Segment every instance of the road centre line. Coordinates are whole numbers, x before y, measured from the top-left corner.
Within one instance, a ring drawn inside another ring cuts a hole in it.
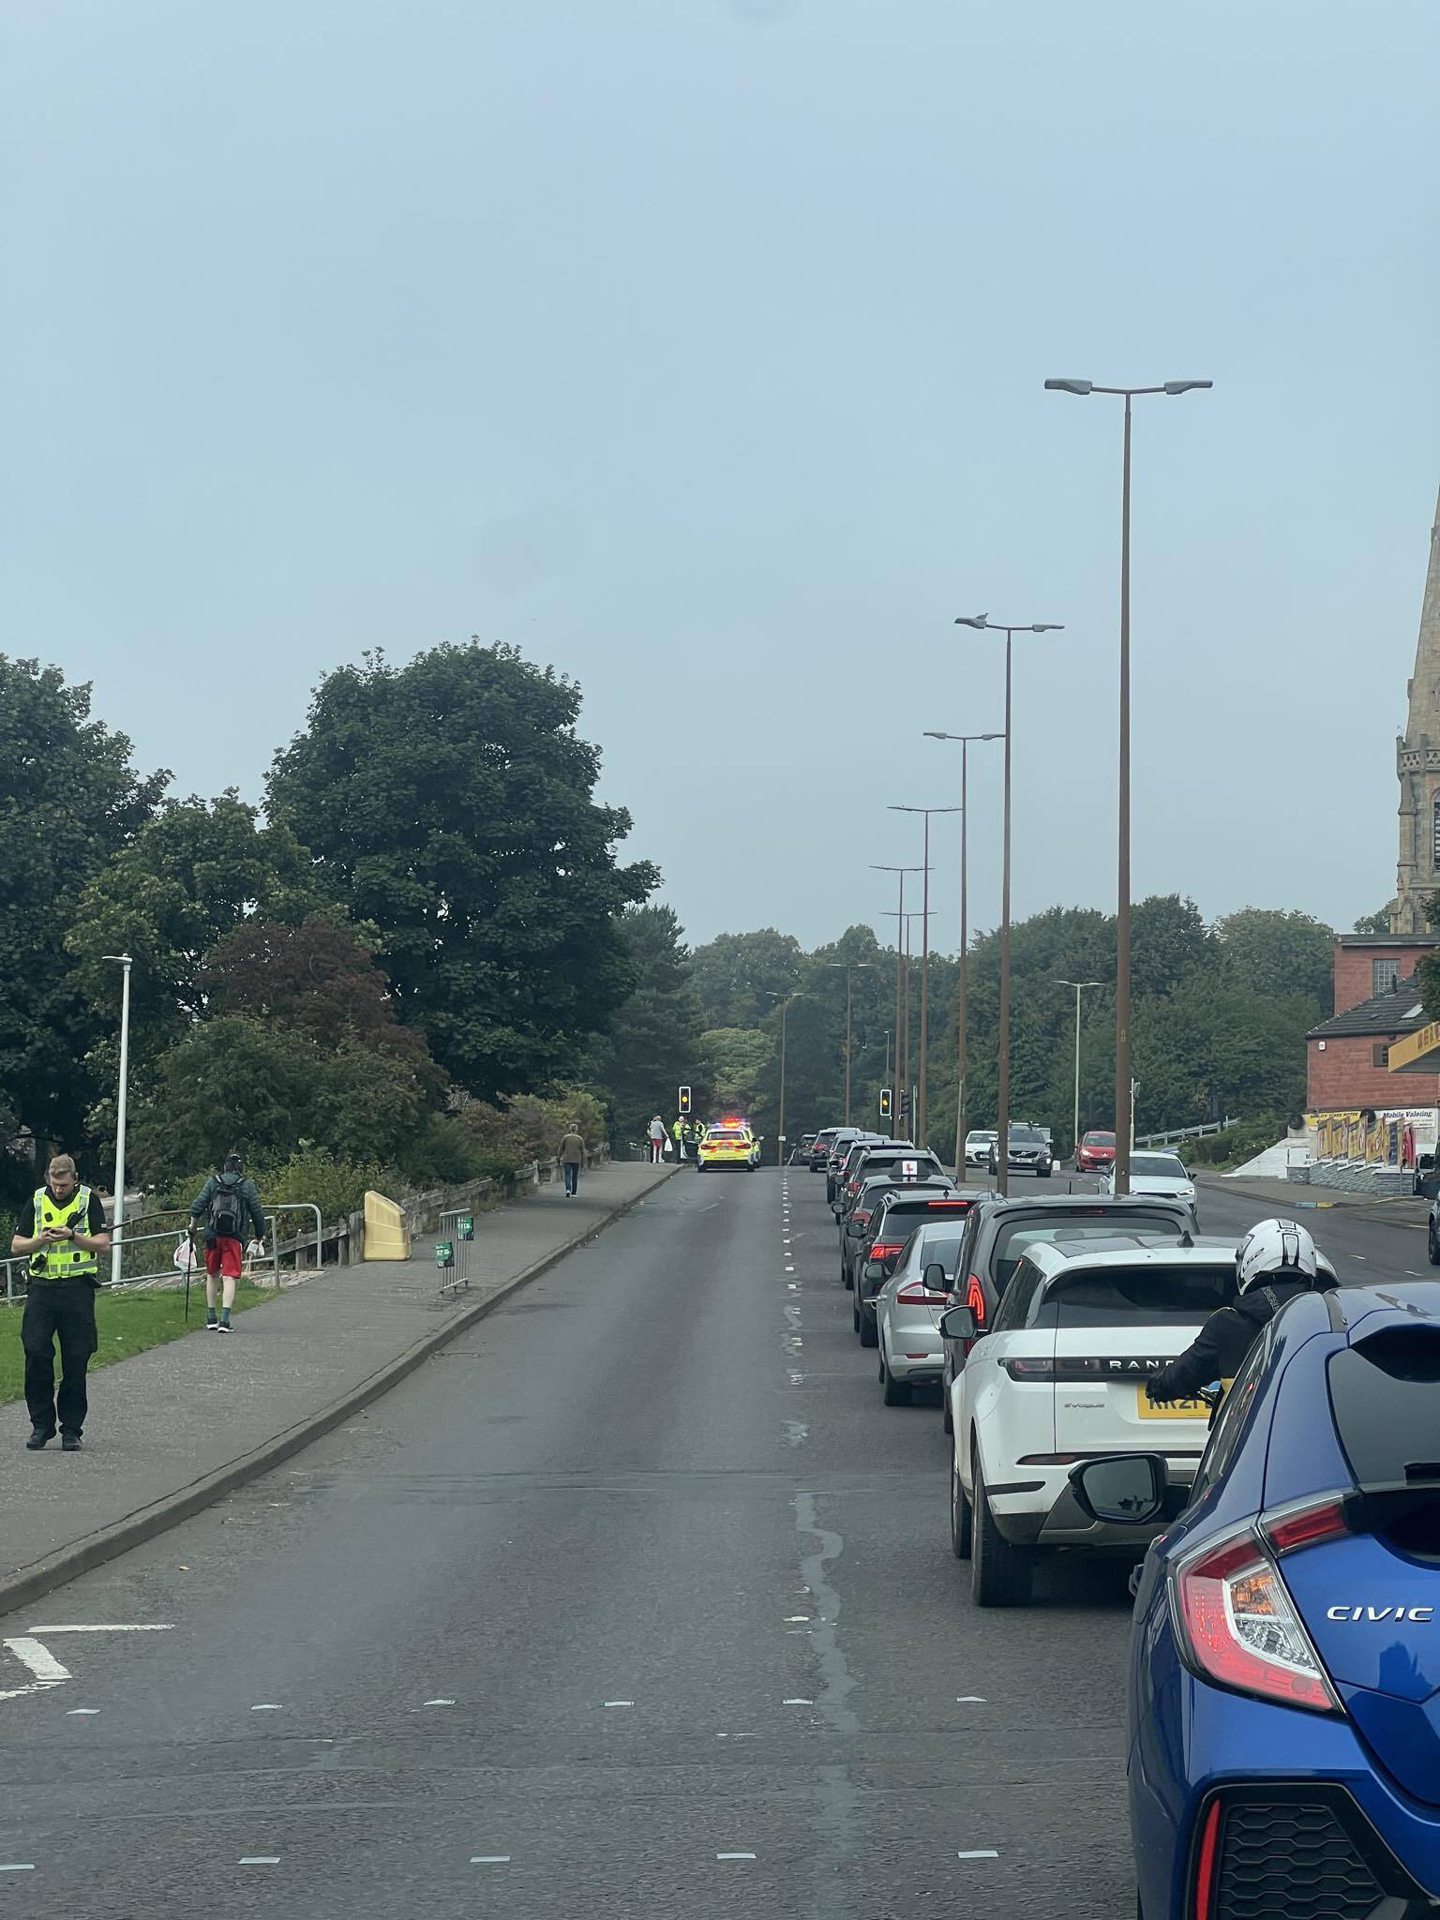
[[[35,1871],[34,1863],[0,1863],[0,1872],[18,1872]]]
[[[280,1856],[245,1856],[240,1858],[237,1864],[244,1865],[279,1864]]]
[[[716,1857],[717,1862],[732,1861],[753,1861],[758,1856],[753,1852],[717,1852]]]
[[[28,1631],[35,1636],[62,1633],[112,1633],[172,1631],[174,1626],[170,1623],[110,1624],[71,1624],[36,1625]]]
[[[506,1855],[504,1856],[472,1856],[469,1864],[509,1864],[512,1856]]]
[[[961,1860],[978,1859],[995,1859],[999,1857],[997,1850],[986,1850],[961,1851],[957,1853],[957,1858]]]

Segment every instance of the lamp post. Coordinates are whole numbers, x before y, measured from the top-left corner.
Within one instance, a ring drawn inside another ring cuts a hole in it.
[[[1075,993],[1074,1107],[1072,1141],[1072,1155],[1078,1148],[1079,1136],[1081,1036],[1081,998],[1083,990],[1099,987],[1105,983],[1091,980],[1073,981],[1063,979],[1058,982],[1061,986],[1073,988]]]
[[[124,1218],[128,1080],[128,1037],[132,957],[127,954],[101,956],[122,966],[122,998],[118,1094],[111,1252],[111,1286],[117,1286],[120,1282],[123,1253],[122,1232]]]
[[[890,872],[899,875],[899,897],[898,914],[884,917],[897,917],[896,970],[895,1061],[897,1084],[905,1087],[908,1074],[908,1020],[905,1003],[905,974],[904,937],[907,925],[904,907],[904,876],[921,870],[912,866],[878,865],[872,863],[872,870]]]
[[[1131,1013],[1130,924],[1131,911],[1130,846],[1130,537],[1132,398],[1156,394],[1172,396],[1213,387],[1211,380],[1179,380],[1146,387],[1106,387],[1085,380],[1046,379],[1044,388],[1085,397],[1096,394],[1124,397],[1121,524],[1118,847],[1117,852],[1117,926],[1115,1112],[1116,1149],[1114,1188],[1117,1195],[1130,1192],[1130,1125],[1121,1117],[1129,1113],[1131,1066],[1130,1020]]]
[[[910,933],[911,922],[919,916],[917,910],[908,910],[897,915],[896,910],[882,911],[881,917],[898,918],[897,957],[903,969],[903,980],[897,995],[897,1029],[895,1051],[896,1085],[903,1097],[904,1117],[908,1125],[913,1126],[915,1115],[910,1097],[910,1033],[912,1013],[909,985],[910,960],[913,956]],[[902,1117],[898,1111],[891,1115],[894,1120]]]
[[[939,807],[923,808],[901,805],[890,805],[887,810],[924,815],[922,914],[922,952],[921,983],[916,1145],[926,1146],[928,1118],[928,969],[929,945],[928,935],[930,817],[934,814],[952,814],[960,811],[959,807]]]
[[[777,1153],[777,1165],[783,1167],[785,1155],[785,1091],[786,1069],[786,1025],[789,1005],[803,993],[798,989],[783,997],[772,990],[766,990],[766,996],[780,1001],[781,1032]]]
[[[966,1127],[966,1096],[968,1065],[968,746],[972,742],[990,742],[1003,738],[1002,733],[958,734],[927,729],[925,737],[962,743],[961,850],[960,889],[961,921],[957,1010],[957,1102],[955,1159],[957,1178],[963,1174]]]
[[[873,963],[837,963],[826,963],[827,970],[844,970],[846,974],[846,1031],[844,1055],[845,1069],[845,1090],[844,1101],[845,1123],[848,1128],[851,1120],[852,1094],[852,984],[853,972],[857,970],[877,970]]]
[[[1008,1195],[1008,1140],[1010,1101],[1010,1056],[1011,842],[1013,733],[1012,710],[1012,669],[1013,637],[1016,632],[1040,633],[1063,630],[1063,623],[1004,624],[991,622],[987,615],[956,618],[955,624],[981,631],[1003,632],[1006,637],[1005,668],[1004,783],[1003,816],[1002,901],[999,1031],[997,1086],[998,1193]]]

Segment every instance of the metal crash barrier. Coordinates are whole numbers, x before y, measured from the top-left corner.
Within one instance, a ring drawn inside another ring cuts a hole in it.
[[[468,1208],[443,1211],[439,1217],[439,1236],[435,1244],[435,1263],[440,1277],[439,1292],[469,1288],[471,1282],[474,1232],[474,1214]]]

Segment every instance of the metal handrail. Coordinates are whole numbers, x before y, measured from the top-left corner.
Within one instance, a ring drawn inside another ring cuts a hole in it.
[[[307,1212],[315,1215],[315,1256],[317,1269],[322,1265],[323,1229],[321,1210],[316,1203],[281,1203],[273,1208],[265,1209],[272,1249],[268,1265],[273,1273],[275,1289],[279,1291],[281,1246],[276,1223],[276,1216],[288,1212]],[[120,1277],[119,1283],[101,1282],[101,1291],[156,1290],[163,1283],[175,1284],[180,1270],[172,1264],[154,1272]],[[128,1232],[123,1222],[114,1235],[123,1255],[128,1249],[163,1240],[173,1243],[181,1237],[184,1229],[172,1226],[141,1234]],[[15,1291],[16,1268],[20,1270],[28,1282],[30,1256],[9,1256],[2,1261],[5,1271],[4,1305],[12,1305],[25,1298],[25,1290]],[[160,1213],[190,1217],[189,1209],[161,1209]]]

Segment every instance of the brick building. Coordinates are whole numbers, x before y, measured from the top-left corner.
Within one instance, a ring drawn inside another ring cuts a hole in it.
[[[1440,948],[1440,933],[1395,936],[1343,935],[1337,940],[1333,964],[1335,1014],[1307,1033],[1307,1107],[1313,1113],[1390,1109],[1421,1098],[1430,1105],[1430,1089],[1396,1083],[1389,1070],[1389,1046],[1426,1025],[1416,970],[1422,958]]]

